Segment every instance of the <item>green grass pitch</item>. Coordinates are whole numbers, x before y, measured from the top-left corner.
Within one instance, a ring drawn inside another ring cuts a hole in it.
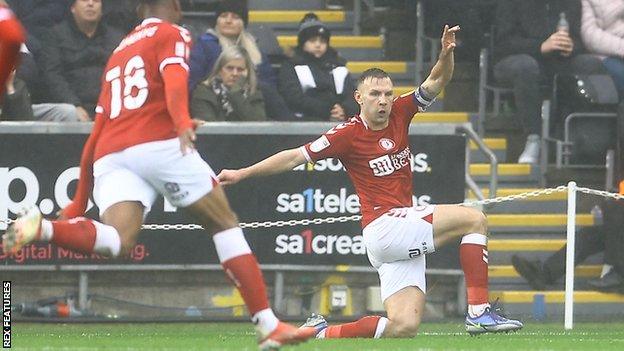
[[[12,337],[13,349],[20,350],[158,350],[256,350],[255,335],[250,324],[230,323],[193,323],[141,324],[36,324],[14,323]],[[373,339],[313,340],[300,346],[283,348],[286,350],[431,350],[497,350],[502,351],[521,350],[624,350],[624,323],[591,323],[576,324],[573,331],[564,332],[562,324],[552,324],[530,323],[521,331],[517,333],[486,335],[471,337],[463,332],[463,325],[458,322],[442,324],[427,323],[422,325],[420,334],[412,339]]]

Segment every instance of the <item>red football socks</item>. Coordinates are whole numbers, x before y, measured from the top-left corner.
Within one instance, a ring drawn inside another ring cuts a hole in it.
[[[468,234],[464,236],[460,245],[460,262],[465,275],[467,290],[467,301],[469,305],[479,305],[488,303],[488,262],[487,237],[483,234]]]
[[[213,236],[213,240],[221,263],[227,275],[237,287],[248,308],[249,312],[252,316],[261,311],[269,308],[269,305],[264,280],[257,261],[254,255],[252,254],[241,228],[235,227],[218,233]]]
[[[114,227],[97,222],[83,217],[68,220],[56,221],[42,220],[42,239],[49,241],[60,247],[85,254],[97,253],[103,255],[115,257],[119,255],[120,251],[120,238],[118,233]]]
[[[383,332],[383,328],[385,328],[386,318],[378,316],[366,316],[354,322],[339,325],[329,326],[325,329],[325,333],[324,338],[379,338]],[[379,324],[383,322],[383,325]],[[382,328],[378,328],[379,325]]]
[[[55,221],[51,221],[54,233],[52,237],[51,242],[58,246],[78,252],[86,254],[93,253],[96,239],[96,228],[92,221],[88,219],[79,217],[71,220]]]
[[[222,263],[223,268],[228,276],[237,287],[251,315],[268,308],[269,306],[264,280],[257,261],[254,255],[250,254],[246,254],[228,260]]]

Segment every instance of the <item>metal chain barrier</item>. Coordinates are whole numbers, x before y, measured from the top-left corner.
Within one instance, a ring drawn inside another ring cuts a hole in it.
[[[612,193],[605,191],[598,190],[587,188],[581,187],[577,187],[577,191],[580,192],[593,195],[602,196],[607,198],[611,198],[617,200],[624,200],[624,195],[623,195],[616,193]]]
[[[509,201],[520,200],[529,198],[534,197],[538,197],[544,195],[548,195],[559,192],[566,192],[568,187],[563,185],[555,188],[550,188],[528,192],[490,199],[487,199],[475,201],[468,201],[459,205],[466,206],[471,206],[486,205],[496,203],[500,203]]]
[[[360,215],[347,216],[324,218],[304,219],[298,220],[253,222],[247,223],[240,223],[240,227],[244,229],[249,228],[261,228],[284,227],[300,226],[339,223],[358,221],[363,217]],[[555,193],[567,191],[567,186],[562,185],[554,188],[550,188],[495,198],[475,201],[469,201],[459,204],[462,206],[479,206],[538,197]],[[145,224],[141,227],[146,230],[163,230],[167,231],[198,230],[202,230],[203,226],[196,224]],[[624,196],[619,194],[610,192],[581,187],[577,187],[577,191],[583,193],[600,196],[617,200],[624,200]],[[15,221],[11,219],[0,220],[0,223],[5,223],[10,224]]]

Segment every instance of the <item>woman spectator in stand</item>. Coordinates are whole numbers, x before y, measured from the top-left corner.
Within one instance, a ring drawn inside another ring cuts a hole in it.
[[[581,34],[584,45],[590,53],[599,55],[605,67],[609,72],[613,79],[619,92],[620,99],[624,98],[624,0],[582,0],[582,11]]]
[[[262,93],[257,88],[257,78],[252,61],[245,49],[238,46],[229,46],[221,52],[208,79],[198,85],[193,93],[191,101],[191,113],[194,118],[210,121],[264,121],[266,117]]]
[[[292,115],[282,97],[277,90],[275,73],[267,57],[259,49],[255,39],[245,28],[248,21],[248,12],[244,1],[236,0],[225,0],[218,3],[216,11],[217,18],[215,27],[209,29],[196,40],[190,55],[190,72],[189,81],[190,91],[193,91],[200,81],[204,81],[212,70],[217,59],[224,48],[236,45],[243,47],[247,52],[253,64],[258,77],[258,87],[264,97],[266,106],[266,113],[271,119],[284,120],[292,119]]]

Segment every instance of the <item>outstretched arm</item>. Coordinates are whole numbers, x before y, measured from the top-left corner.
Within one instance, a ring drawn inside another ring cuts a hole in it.
[[[451,28],[447,25],[445,25],[441,40],[441,51],[438,60],[432,69],[430,74],[427,78],[420,86],[429,99],[437,96],[452,78],[454,67],[454,50],[456,46],[456,40],[455,35],[460,29],[459,25]]]
[[[267,158],[251,166],[235,170],[230,170],[226,169],[222,170],[218,176],[218,180],[224,185],[234,184],[246,178],[252,177],[272,175],[292,170],[295,167],[306,162],[306,158],[300,148],[295,148],[282,151]]]

